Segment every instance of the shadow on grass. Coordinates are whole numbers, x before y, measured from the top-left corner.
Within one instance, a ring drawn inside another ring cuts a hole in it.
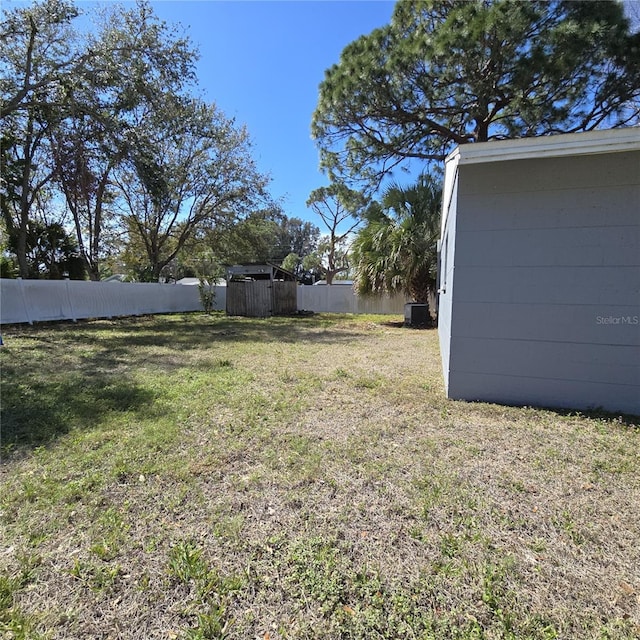
[[[89,430],[98,427],[106,416],[118,412],[131,412],[147,415],[153,412],[154,393],[138,386],[128,379],[117,379],[107,376],[95,376],[91,378],[72,374],[67,378],[58,381],[42,379],[30,383],[27,379],[22,378],[13,371],[7,377],[3,371],[2,394],[2,406],[0,410],[1,437],[0,448],[3,460],[15,448],[31,448],[46,445],[73,429]]]
[[[170,316],[151,316],[78,322],[73,324],[64,322],[15,327],[5,332],[6,356],[10,352],[13,339],[22,341],[21,351],[37,350],[40,357],[36,359],[26,358],[23,366],[40,375],[45,372],[59,373],[60,361],[68,357],[72,362],[73,371],[85,376],[126,374],[137,367],[148,366],[167,371],[191,365],[190,353],[204,352],[218,344],[329,344],[348,343],[366,334],[357,324],[336,324],[337,315],[329,319],[317,316],[257,318],[230,317],[220,314],[177,314]],[[19,376],[26,371],[15,364]]]
[[[231,317],[221,313],[206,314],[194,313],[156,316],[129,317],[110,320],[91,320],[74,323],[65,322],[45,323],[33,326],[15,325],[6,329],[6,341],[10,342],[12,334],[23,339],[35,339],[41,348],[46,342],[56,346],[62,339],[71,347],[75,344],[85,343],[94,336],[99,336],[101,345],[110,349],[128,348],[138,346],[154,346],[179,349],[197,349],[215,342],[254,342],[258,343],[283,342],[341,343],[365,334],[356,325],[337,326],[336,321],[349,316],[334,314],[329,318],[321,315],[299,316],[278,316],[267,318]]]
[[[380,324],[388,327],[401,329],[405,329],[408,331],[422,331],[437,330],[437,324],[415,325],[408,325],[403,321],[385,321]]]
[[[156,345],[186,349],[200,348],[215,342],[266,343],[296,343],[303,342],[332,344],[350,341],[359,335],[365,335],[358,328],[336,325],[335,319],[329,320],[320,316],[283,317],[259,318],[231,317],[224,315],[193,315],[187,317],[181,322],[173,317],[158,317],[147,329],[134,331],[126,337],[128,345],[152,346]]]
[[[189,365],[188,352],[206,349],[216,343],[347,342],[362,334],[357,325],[335,325],[339,317],[306,316],[293,318],[275,317],[266,319],[231,317],[221,314],[206,315],[202,313],[136,317],[106,320],[18,325],[3,328],[5,343],[1,353],[2,371],[2,405],[0,409],[0,447],[4,459],[12,449],[45,445],[74,429],[88,430],[96,428],[113,412],[128,412],[148,416],[154,411],[156,393],[135,383],[131,375],[138,367],[152,365],[161,371]]]
[[[622,428],[640,430],[640,415],[607,411],[600,408],[591,409],[566,408],[540,405],[501,403],[496,401],[468,400],[452,400],[451,402],[472,408],[481,409],[486,406],[491,412],[496,408],[507,408],[524,411],[539,411],[554,414],[560,418],[570,419],[574,418],[598,421],[610,427],[618,427]]]
[[[586,410],[567,409],[557,408],[545,408],[545,410],[552,412],[559,416],[568,418],[575,417],[596,420],[615,426],[625,427],[632,429],[640,430],[640,415],[614,413],[600,409]]]

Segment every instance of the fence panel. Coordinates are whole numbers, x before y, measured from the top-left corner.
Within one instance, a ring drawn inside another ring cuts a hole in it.
[[[40,280],[0,279],[0,324],[24,323],[42,321],[71,320],[165,313],[197,311],[202,309],[198,288],[194,285],[183,285],[148,283],[97,282],[64,280],[58,281]],[[297,296],[297,309],[317,312],[403,314],[405,299],[401,296],[374,298],[358,298],[351,287],[342,285],[322,286],[296,286]],[[227,286],[215,286],[214,310],[226,310]]]
[[[105,318],[121,316],[193,311],[202,309],[198,286],[171,285],[151,283],[96,282],[63,280],[55,281],[42,280],[0,279],[0,324],[63,320],[74,320],[86,318]],[[226,297],[225,287],[216,287],[215,309],[224,309]]]
[[[348,313],[393,314],[404,314],[405,299],[403,295],[375,297],[358,297],[351,286],[341,285],[304,285],[298,287],[298,309],[319,312]]]
[[[232,281],[228,283],[227,302],[226,310],[228,314],[232,315],[256,317],[266,317],[272,315],[272,307],[271,284],[269,280],[258,280],[254,281],[246,280],[241,281]]]

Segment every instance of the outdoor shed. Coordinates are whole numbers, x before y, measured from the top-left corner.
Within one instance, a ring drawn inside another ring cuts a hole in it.
[[[227,268],[227,284],[226,311],[228,315],[233,315],[255,317],[266,317],[274,315],[285,315],[295,313],[297,309],[297,284],[295,275],[277,266],[268,264],[251,264],[249,265],[235,265]]]
[[[465,145],[450,153],[446,162],[440,247],[439,292],[439,336],[446,394],[449,398],[548,407],[606,410],[640,415],[640,128],[621,129]]]

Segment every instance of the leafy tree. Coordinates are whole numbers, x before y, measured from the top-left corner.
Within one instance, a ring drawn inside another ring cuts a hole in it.
[[[4,66],[0,86],[0,120],[41,107],[43,100],[62,95],[66,79],[78,75],[86,61],[88,53],[80,54],[74,45],[75,39],[70,24],[80,14],[72,1],[65,0],[44,0],[25,7],[21,7],[5,12],[0,30],[0,55]]]
[[[365,225],[359,232],[352,246],[355,274],[355,284],[357,292],[362,295],[377,295],[402,291],[415,302],[427,304],[436,287],[437,253],[441,199],[441,190],[439,185],[432,177],[423,175],[414,186],[407,188],[394,185],[385,190],[381,205],[370,207],[365,215]]]
[[[46,156],[46,134],[48,126],[35,111],[28,113],[24,119],[24,128],[20,133],[3,135],[2,162],[2,212],[8,235],[11,240],[10,246],[17,258],[19,276],[27,279],[30,273],[36,273],[30,268],[27,254],[29,242],[28,238],[29,230],[37,216],[36,211],[37,204],[45,188],[52,181],[55,171],[43,160]]]
[[[296,254],[302,258],[307,255],[313,252],[317,247],[320,235],[320,229],[309,221],[305,221],[296,217],[289,218],[285,216],[281,226],[283,245],[287,247],[291,252]]]
[[[250,153],[250,142],[246,130],[227,118],[213,105],[208,105],[198,100],[165,95],[162,104],[156,104],[135,127],[131,127],[127,162],[117,173],[117,182],[124,200],[128,229],[142,241],[150,277],[156,281],[163,268],[174,259],[197,228],[203,225],[213,225],[219,218],[248,208],[262,196],[266,181],[257,171]]]
[[[349,44],[342,53],[340,62],[326,71],[311,129],[320,149],[323,167],[334,177],[366,179],[375,185],[395,167],[411,159],[428,162],[441,161],[454,145],[498,139],[583,131],[605,126],[618,126],[638,122],[640,87],[640,33],[631,34],[620,3],[577,0],[532,0],[525,2],[509,0],[400,0],[395,6],[391,23]]]
[[[15,278],[17,271],[16,267],[12,259],[8,256],[4,254],[0,254],[0,278],[7,278],[11,279]]]
[[[186,38],[156,18],[149,3],[141,0],[130,11],[119,7],[107,9],[97,30],[81,37],[74,32],[71,25],[80,12],[69,0],[42,0],[27,7],[5,12],[0,30],[0,54],[5,65],[0,83],[0,101],[3,126],[15,135],[3,137],[2,164],[9,178],[2,183],[4,199],[9,203],[2,210],[9,233],[16,237],[15,249],[22,276],[27,274],[26,237],[38,193],[55,178],[73,215],[75,231],[80,250],[92,279],[100,278],[99,260],[104,253],[104,234],[114,224],[113,209],[105,207],[113,198],[109,175],[129,150],[131,131],[170,98],[184,96],[184,89],[195,79],[194,64],[197,55]]]
[[[298,280],[304,284],[314,284],[313,275],[305,265],[309,261],[309,256],[314,255],[319,245],[320,229],[311,223],[296,217],[290,218],[285,216],[281,226],[281,246],[289,252],[280,265],[285,269],[295,274]]]
[[[59,79],[61,70],[69,68],[77,56],[71,22],[78,14],[74,4],[61,0],[47,0],[25,8],[18,8],[5,15],[0,30],[0,57],[3,61],[3,73],[0,81],[1,119],[3,125],[2,166],[4,177],[2,182],[3,204],[2,212],[18,263],[20,276],[26,278],[31,270],[27,258],[28,235],[34,207],[40,191],[54,178],[54,169],[49,161],[48,134],[60,119],[58,104],[63,100],[64,88],[60,82],[54,82],[53,78]]]
[[[111,174],[118,160],[118,153],[109,147],[104,133],[96,123],[86,118],[77,117],[60,125],[52,135],[52,153],[55,164],[57,181],[64,195],[67,206],[72,215],[80,253],[84,261],[91,280],[99,280],[101,276],[101,260],[104,253],[103,232],[109,223],[114,224],[113,214],[109,207],[115,199],[115,193],[110,182]]]
[[[269,263],[280,264],[291,253],[304,256],[315,249],[320,231],[317,227],[298,218],[290,218],[276,205],[253,212],[238,219],[231,217],[223,221],[208,233],[205,242],[214,252],[221,263],[229,264],[250,263]]]
[[[301,262],[302,272],[301,280],[303,284],[313,284],[322,278],[324,273],[323,257],[319,249],[304,257]]]
[[[331,285],[335,276],[349,270],[345,243],[350,235],[360,223],[360,216],[368,201],[362,193],[351,189],[340,183],[333,183],[328,186],[315,189],[310,195],[306,204],[318,215],[329,232],[322,242],[320,249],[325,258],[324,272],[328,284]]]
[[[52,147],[57,179],[73,217],[77,240],[91,279],[98,280],[101,275],[101,259],[105,254],[104,233],[112,230],[116,222],[112,174],[126,156],[132,128],[146,116],[152,106],[168,96],[181,95],[194,77],[193,68],[196,54],[188,40],[157,19],[147,2],[138,2],[133,9],[112,8],[102,13],[98,30],[87,38],[86,47],[92,54],[86,58],[79,77],[66,80],[66,101],[62,121],[52,132]]]
[[[134,218],[129,217],[125,217],[122,224],[123,228],[122,233],[123,238],[121,251],[119,253],[117,259],[117,263],[120,267],[119,271],[123,273],[128,281],[149,282],[154,281],[153,274],[147,258],[146,248],[143,240],[136,231]]]
[[[0,278],[14,278],[18,275],[17,266],[8,251],[8,244],[9,240],[4,219],[5,218],[0,218]]]
[[[323,263],[322,248],[322,240],[319,244],[319,249],[301,257],[296,253],[293,252],[287,255],[281,264],[282,268],[296,275],[299,282],[306,285],[312,285],[323,277],[325,270]]]
[[[185,95],[184,90],[193,86],[196,81],[195,69],[198,53],[189,39],[176,27],[159,20],[148,0],[138,0],[133,8],[126,10],[121,7],[107,8],[100,18],[100,28],[94,36],[89,36],[87,47],[93,54],[86,68],[86,78],[95,89],[94,95],[102,101],[102,106],[121,114],[126,124],[139,124],[143,117],[161,108],[167,95]],[[96,116],[103,119],[103,113],[97,111]]]
[[[284,269],[292,273],[297,273],[298,269],[301,264],[301,259],[299,255],[294,252],[290,252],[285,258],[282,262],[280,266]]]
[[[19,216],[21,200],[20,188],[22,183],[21,179],[22,167],[16,156],[13,147],[17,145],[15,135],[5,129],[0,136],[0,184],[1,188],[0,207],[1,218],[0,227],[2,242],[1,250],[4,257],[9,250],[9,238],[13,236],[13,244],[16,244],[16,226],[21,225]],[[6,261],[3,261],[2,272],[2,277],[8,277],[4,274],[14,277],[19,275],[19,269],[17,263],[10,257],[6,255]],[[23,256],[26,255],[26,240],[24,240]],[[24,233],[26,239],[26,226],[27,220],[25,220],[25,229]],[[23,265],[26,271],[26,258]]]
[[[288,250],[282,242],[282,222],[285,216],[278,208],[264,208],[241,216],[229,215],[204,230],[195,241],[199,246],[203,246],[205,251],[211,250],[220,264],[229,264],[254,263],[279,261],[285,256]]]
[[[122,108],[138,102],[140,95],[161,100],[153,89],[163,81],[171,84],[191,82],[195,77],[193,67],[196,55],[188,40],[156,18],[148,0],[138,0],[133,10],[107,9],[98,34],[79,40],[70,28],[71,23],[81,13],[71,0],[42,0],[27,7],[6,11],[0,30],[0,51],[6,67],[0,82],[0,120],[42,105],[43,97],[59,96],[58,104],[65,105],[69,96],[86,84],[99,89],[108,103],[117,94]]]
[[[199,295],[204,312],[208,314],[212,312],[215,302],[215,285],[213,282],[209,282],[206,278],[200,276],[198,285]]]
[[[60,279],[67,277],[74,279],[84,279],[85,272],[83,262],[79,255],[77,246],[62,224],[58,222],[47,223],[41,220],[29,221],[26,237],[27,277],[34,278]],[[16,235],[9,238],[9,248],[15,250]]]

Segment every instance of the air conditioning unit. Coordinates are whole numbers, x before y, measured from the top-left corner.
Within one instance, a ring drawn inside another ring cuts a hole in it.
[[[406,303],[404,309],[404,322],[405,326],[417,327],[418,328],[431,326],[432,320],[429,311],[429,305],[422,303]]]

